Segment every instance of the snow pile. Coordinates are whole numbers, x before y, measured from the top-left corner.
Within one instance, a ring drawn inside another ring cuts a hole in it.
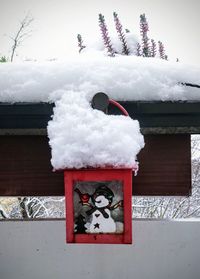
[[[153,58],[145,58],[133,56],[123,56],[119,55],[114,58],[106,56],[100,51],[93,50],[70,58],[66,61],[49,62],[39,63],[35,62],[11,63],[0,63],[0,102],[53,102],[61,97],[59,92],[72,90],[76,92],[83,91],[91,93],[104,92],[109,95],[109,97],[119,101],[122,100],[141,100],[150,101],[155,100],[170,101],[200,100],[200,89],[183,86],[180,82],[200,84],[200,68],[179,63],[173,63],[161,59]]]
[[[52,156],[51,163],[55,169],[94,167],[104,167],[108,166],[121,167],[134,167],[136,156],[140,150],[144,145],[143,137],[140,133],[138,121],[132,119],[126,116],[121,116],[107,115],[100,111],[92,109],[90,105],[91,96],[90,96],[84,92],[62,91],[62,97],[56,103],[54,110],[53,120],[48,123],[48,135],[50,139],[49,143],[52,149]]]

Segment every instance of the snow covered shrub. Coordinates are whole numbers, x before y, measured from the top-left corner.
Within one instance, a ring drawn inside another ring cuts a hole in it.
[[[4,63],[9,61],[8,60],[5,56],[1,56],[3,57],[0,57],[0,63]]]
[[[141,38],[139,39],[135,34],[131,33],[129,29],[126,28],[124,29],[117,13],[113,12],[114,23],[117,33],[117,37],[115,36],[109,35],[108,28],[106,24],[104,15],[99,14],[99,24],[102,40],[101,42],[98,42],[98,38],[95,43],[91,47],[89,43],[87,46],[88,50],[94,49],[100,51],[104,51],[107,55],[111,57],[115,57],[121,55],[132,55],[146,57],[154,57],[163,59],[168,60],[168,58],[165,52],[163,43],[160,41],[158,41],[158,54],[156,49],[157,49],[155,40],[148,37],[149,27],[147,19],[145,14],[140,14],[140,32]],[[82,37],[80,34],[77,35],[78,41],[79,54],[86,47],[83,43]]]

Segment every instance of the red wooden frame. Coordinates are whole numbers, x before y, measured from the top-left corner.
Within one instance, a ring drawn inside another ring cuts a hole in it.
[[[64,173],[65,190],[66,210],[66,237],[67,243],[93,243],[116,244],[132,244],[132,173],[133,169],[82,169],[80,170],[65,170]],[[76,181],[104,181],[106,180],[117,180],[122,181],[124,208],[124,229],[122,234],[116,234],[112,233],[98,234],[93,233],[87,234],[74,234],[74,214],[73,191],[73,183]]]

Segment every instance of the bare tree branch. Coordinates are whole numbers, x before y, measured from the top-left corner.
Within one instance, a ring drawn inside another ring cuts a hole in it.
[[[13,62],[14,56],[16,52],[16,50],[23,42],[26,39],[31,35],[32,31],[33,30],[27,30],[29,26],[30,26],[33,21],[34,20],[32,16],[28,13],[20,23],[20,24],[19,28],[17,32],[14,36],[10,37],[11,38],[13,42],[11,55],[10,60],[12,62]]]

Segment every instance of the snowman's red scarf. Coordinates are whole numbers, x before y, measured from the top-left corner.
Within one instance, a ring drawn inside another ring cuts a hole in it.
[[[101,212],[104,217],[104,218],[108,219],[106,218],[109,218],[109,214],[104,210],[107,208],[108,208],[108,206],[100,208],[99,208],[95,206],[96,207],[91,208],[90,210],[86,211],[86,214],[89,215],[93,214],[94,212],[98,210],[99,211]]]

